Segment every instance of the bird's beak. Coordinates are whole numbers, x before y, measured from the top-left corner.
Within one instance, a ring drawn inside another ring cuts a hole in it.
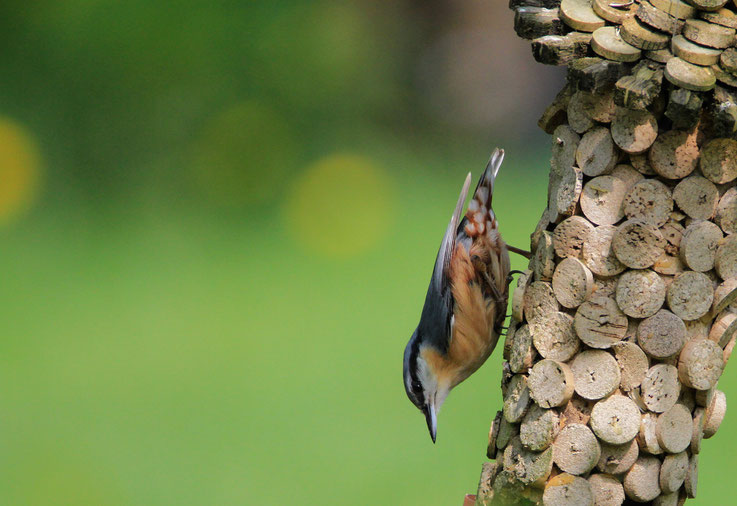
[[[427,424],[433,443],[437,442],[436,441],[437,421],[435,408],[433,404],[426,404],[423,409],[426,419]]]

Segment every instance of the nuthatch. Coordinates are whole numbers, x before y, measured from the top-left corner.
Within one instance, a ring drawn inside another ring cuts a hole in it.
[[[479,182],[463,219],[461,215],[471,179],[471,173],[467,176],[454,211],[440,246],[418,326],[410,338],[404,353],[404,382],[408,398],[424,413],[432,441],[436,441],[437,413],[450,391],[476,371],[488,358],[496,346],[506,314],[510,268],[509,250],[523,254],[528,253],[508,246],[501,237],[496,218],[491,206],[495,180],[504,156],[504,150],[495,149]]]

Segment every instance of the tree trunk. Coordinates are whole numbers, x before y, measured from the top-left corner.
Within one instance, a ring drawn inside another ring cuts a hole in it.
[[[519,276],[512,298],[512,316],[505,342],[502,387],[504,403],[491,426],[487,462],[483,467],[476,504],[616,505],[626,501],[676,505],[695,495],[701,441],[714,436],[725,414],[726,398],[716,385],[737,338],[737,142],[737,50],[725,49],[734,44],[737,16],[719,0],[643,0],[633,3],[592,0],[511,0],[517,33],[532,40],[533,55],[540,62],[568,66],[568,83],[540,119],[540,127],[553,136],[547,206],[531,239],[532,258],[528,270]]]

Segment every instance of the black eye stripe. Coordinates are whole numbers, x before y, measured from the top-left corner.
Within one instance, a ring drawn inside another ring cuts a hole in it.
[[[419,336],[414,342],[410,353],[409,366],[411,381],[410,385],[412,393],[415,398],[417,406],[418,405],[424,404],[424,394],[421,383],[418,376],[417,367],[417,361],[419,354],[419,343],[420,341]]]

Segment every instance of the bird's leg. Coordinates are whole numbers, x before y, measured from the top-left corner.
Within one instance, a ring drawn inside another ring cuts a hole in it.
[[[531,257],[531,252],[521,249],[515,247],[510,245],[507,245],[507,250],[520,255],[528,259],[532,258]]]

